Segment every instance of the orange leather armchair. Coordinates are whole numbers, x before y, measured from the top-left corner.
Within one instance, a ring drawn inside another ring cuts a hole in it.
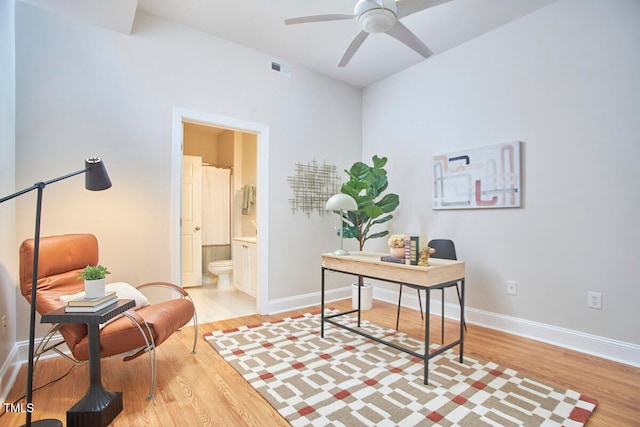
[[[152,399],[155,382],[155,348],[192,319],[194,320],[194,341],[192,353],[194,353],[197,340],[197,316],[193,302],[185,290],[171,283],[154,282],[138,286],[137,289],[156,286],[168,288],[175,292],[179,297],[126,312],[123,316],[105,325],[100,331],[100,341],[101,357],[124,357],[125,362],[148,352],[151,366],[151,383],[148,399]],[[43,237],[40,240],[37,288],[36,309],[41,315],[64,306],[65,302],[60,298],[84,291],[84,282],[77,277],[85,265],[98,265],[98,243],[96,237],[90,234],[68,234],[64,235]],[[52,327],[34,352],[36,358],[46,351],[52,350],[77,364],[86,362],[89,357],[87,326],[83,324],[57,324]],[[20,248],[20,285],[22,294],[31,304],[31,295],[34,240],[29,238],[23,242]],[[49,344],[56,332],[60,333],[72,354],[72,359],[57,348],[62,342]]]

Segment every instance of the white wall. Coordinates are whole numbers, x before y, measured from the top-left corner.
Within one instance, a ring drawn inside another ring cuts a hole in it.
[[[15,192],[15,63],[14,38],[14,16],[15,4],[14,0],[1,0],[0,5],[0,77],[0,145],[0,198]],[[0,401],[9,392],[8,388],[11,384],[11,376],[15,375],[12,363],[16,362],[11,354],[16,340],[16,316],[14,303],[16,294],[17,260],[17,249],[15,235],[15,201],[11,200],[0,205],[0,260],[0,318],[5,316],[7,320],[7,327],[5,331],[0,324]]]
[[[640,3],[636,1],[560,0],[530,15],[364,89],[363,100],[363,159],[375,154],[389,156],[390,189],[400,194],[400,208],[390,227],[391,231],[427,235],[431,238],[452,238],[456,243],[459,257],[467,262],[468,303],[470,314],[488,312],[640,345],[640,287],[637,282],[640,272],[636,248],[640,239],[640,168],[636,162],[640,155],[640,58],[638,47],[640,36]],[[431,158],[435,154],[517,140],[522,141],[523,207],[518,209],[442,211],[431,210]],[[603,293],[603,310],[587,309],[587,291]],[[518,296],[506,295],[506,280],[518,281]]]
[[[84,24],[19,2],[17,9],[17,186],[47,179],[81,168],[85,157],[99,154],[104,160],[114,186],[106,192],[95,193],[84,191],[81,177],[54,184],[45,189],[43,235],[74,232],[93,232],[101,243],[100,260],[111,269],[111,280],[124,280],[134,284],[171,278],[171,121],[174,106],[268,125],[270,141],[269,219],[270,248],[269,299],[275,299],[319,291],[319,253],[334,247],[330,217],[292,215],[289,204],[291,193],[286,177],[294,173],[294,163],[315,159],[338,165],[340,170],[361,156],[361,90],[294,66],[291,79],[268,70],[270,56],[147,15],[137,16],[131,37]],[[32,234],[32,200],[18,202],[18,241]],[[19,298],[19,311],[26,311],[26,304]],[[18,331],[20,339],[26,337],[26,331]]]
[[[573,331],[639,347],[637,267],[632,254],[640,232],[637,223],[640,193],[633,186],[640,172],[633,162],[637,155],[639,91],[640,59],[633,44],[638,38],[638,2],[621,0],[615,2],[560,0],[542,10],[367,88],[364,92],[294,66],[292,79],[267,71],[269,56],[148,16],[138,16],[131,36],[114,33],[20,3],[17,7],[16,187],[20,188],[81,168],[84,157],[97,154],[104,158],[115,187],[103,193],[85,192],[80,177],[46,188],[43,235],[81,231],[96,233],[101,243],[101,259],[114,273],[110,279],[137,282],[171,279],[171,200],[170,196],[171,116],[174,106],[268,125],[270,138],[269,213],[269,299],[286,305],[316,298],[319,287],[319,253],[334,249],[337,241],[330,231],[335,218],[291,214],[289,198],[293,196],[286,180],[297,162],[326,161],[342,170],[358,159],[369,160],[372,154],[388,155],[391,190],[401,195],[401,206],[389,230],[455,239],[460,258],[467,260],[469,317],[485,315],[549,326],[557,331]],[[431,211],[430,161],[434,154],[514,140],[523,140],[523,208],[509,210]],[[23,197],[17,204],[17,241],[0,253],[3,265],[13,265],[16,244],[33,233],[33,198]],[[604,293],[604,310],[586,309],[586,294],[592,290]],[[519,295],[509,298],[504,290],[506,279],[519,281]],[[368,243],[367,250],[386,250],[383,239]],[[18,296],[18,317],[26,314],[27,306]],[[11,157],[13,143],[0,143]],[[18,339],[26,338],[26,326],[18,332]],[[355,248],[354,241],[346,241],[347,250]]]

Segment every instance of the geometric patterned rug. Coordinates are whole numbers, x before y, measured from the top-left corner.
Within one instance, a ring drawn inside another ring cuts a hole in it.
[[[524,376],[513,370],[465,356],[462,365],[458,360],[458,353],[451,349],[429,361],[429,385],[423,385],[423,362],[415,357],[329,324],[325,324],[325,338],[320,338],[320,316],[317,312],[270,322],[208,333],[204,337],[223,358],[229,363],[286,419],[294,426],[475,426],[583,426],[598,402],[575,391],[552,386]],[[360,326],[370,334],[392,340],[419,351],[423,344],[403,333],[381,327],[363,320]],[[344,323],[354,323],[355,319],[344,316]]]

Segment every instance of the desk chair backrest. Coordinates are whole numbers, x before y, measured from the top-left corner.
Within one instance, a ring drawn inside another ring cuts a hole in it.
[[[432,239],[428,244],[429,247],[434,248],[436,252],[430,255],[433,258],[446,259],[453,260],[457,260],[456,252],[454,243],[452,240],[444,239]]]
[[[453,260],[457,260],[455,246],[452,240],[444,239],[433,239],[428,243],[428,247],[435,249],[435,253],[430,255],[431,258],[435,258]],[[420,294],[421,287],[415,287],[409,284],[401,284],[399,292],[398,307],[396,325],[396,330],[398,330],[399,324],[400,311],[403,286],[413,287],[417,290],[418,296],[418,301],[420,305],[420,314],[424,320],[424,316]],[[442,318],[444,319],[444,292],[445,288],[442,288]],[[442,342],[444,342],[444,320],[442,324]],[[456,282],[456,289],[458,286]],[[460,295],[458,291],[459,299]]]
[[[457,260],[457,257],[454,242],[448,239],[433,239],[427,245],[437,251],[431,255],[432,258],[436,258],[452,260]],[[463,306],[460,290],[457,281],[455,285],[459,302],[461,307]],[[442,290],[442,318],[444,319],[444,287]],[[441,334],[441,342],[444,342],[444,320]],[[463,323],[465,330],[467,328],[465,320]]]

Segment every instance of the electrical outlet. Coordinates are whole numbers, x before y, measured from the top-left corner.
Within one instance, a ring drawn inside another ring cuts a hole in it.
[[[591,308],[598,309],[602,309],[602,294],[598,292],[588,292],[588,307]]]
[[[507,294],[509,295],[516,296],[517,294],[517,282],[515,281],[509,280],[506,282],[507,286]]]

